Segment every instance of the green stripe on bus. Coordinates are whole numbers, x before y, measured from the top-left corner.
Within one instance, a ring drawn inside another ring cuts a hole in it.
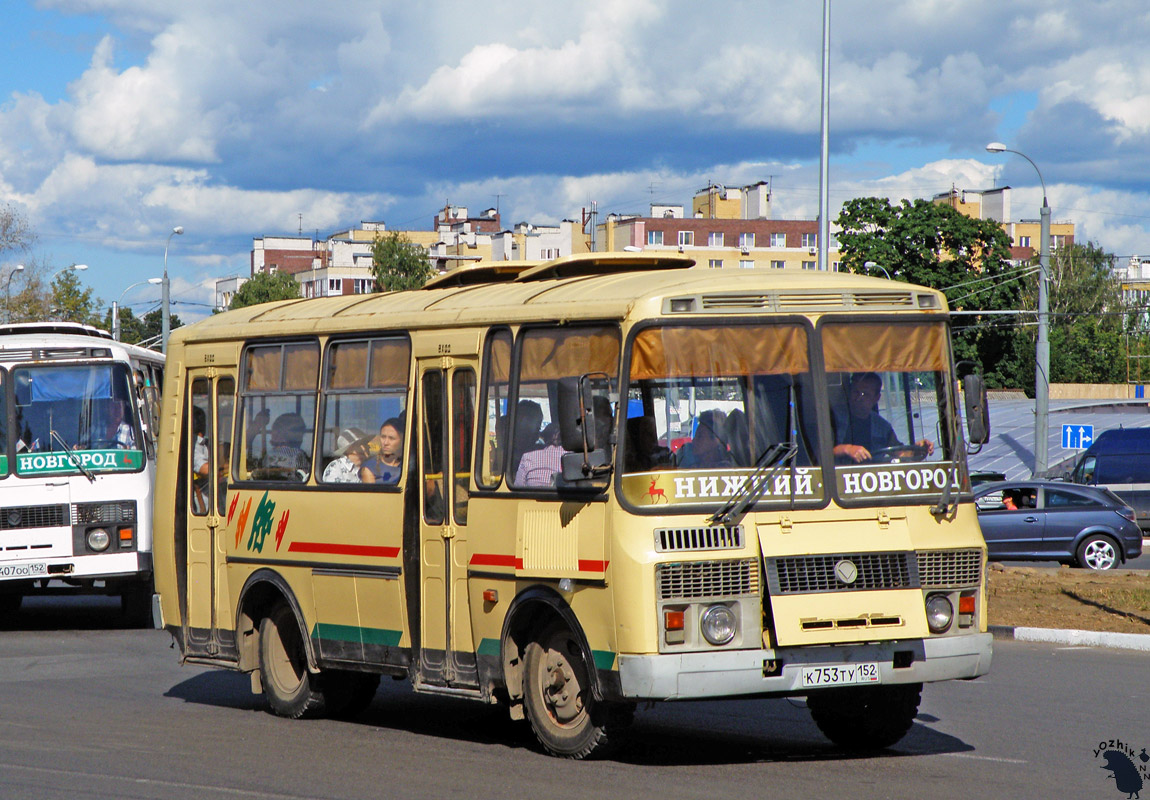
[[[501,653],[501,649],[499,640],[491,638],[483,638],[480,642],[479,646],[477,650],[477,655],[484,656],[492,656],[499,657]]]
[[[371,645],[398,646],[402,635],[401,631],[385,629],[366,628],[357,626],[341,625],[326,623],[317,623],[312,632],[312,638],[333,641],[360,642]]]
[[[616,654],[610,651],[604,651],[592,650],[592,653],[596,669],[603,670],[610,670],[614,666]]]

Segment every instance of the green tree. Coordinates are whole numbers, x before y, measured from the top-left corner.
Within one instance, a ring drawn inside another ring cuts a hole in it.
[[[297,299],[301,296],[299,283],[288,273],[278,271],[273,273],[263,272],[258,273],[242,285],[233,298],[229,308],[235,309],[280,300]]]
[[[137,317],[129,306],[118,306],[118,314],[120,322],[120,341],[131,344],[138,344],[146,339],[144,319]],[[105,314],[103,322],[104,328],[109,331],[113,331],[110,308]]]
[[[50,318],[97,326],[103,325],[106,316],[98,311],[103,306],[99,298],[94,297],[92,289],[83,286],[75,270],[67,269],[58,273],[54,278],[49,288]]]
[[[1051,363],[1051,381],[1058,383],[1122,383],[1126,381],[1126,359],[1127,333],[1140,338],[1138,331],[1123,331],[1124,316],[1120,281],[1113,271],[1114,256],[1093,242],[1077,243],[1055,249],[1050,258],[1049,310]],[[1037,310],[1037,281],[1027,283],[1022,299],[1022,308]],[[1031,351],[1038,333],[1033,325],[1025,329],[1025,338]],[[1037,256],[1031,266],[1037,270]]]
[[[144,315],[141,333],[142,337],[141,341],[155,340],[158,341],[162,331],[162,309],[156,309]],[[183,321],[174,313],[169,315],[169,325],[171,331],[183,326]]]
[[[875,262],[895,280],[906,281],[944,291],[952,310],[994,310],[1018,308],[1024,273],[1010,266],[1010,239],[1000,225],[993,221],[970,218],[949,206],[919,199],[892,205],[888,198],[864,197],[845,202],[838,218],[842,270],[879,275],[865,268],[866,262]],[[956,325],[954,341],[956,359],[976,361],[991,386],[1020,386],[1018,347],[1022,341],[1013,320],[997,316],[972,317]]]
[[[372,267],[376,291],[395,291],[421,288],[435,273],[424,249],[413,243],[403,234],[397,231],[392,231],[382,235],[376,235],[372,248]]]

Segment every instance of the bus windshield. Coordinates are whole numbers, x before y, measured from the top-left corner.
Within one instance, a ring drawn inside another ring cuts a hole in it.
[[[946,329],[942,324],[850,322],[823,323],[820,330],[832,423],[837,487],[840,501],[875,502],[878,496],[925,497],[942,494],[948,479],[957,490],[956,452],[957,420],[953,417]]]
[[[646,328],[637,334],[632,345],[622,460],[624,494],[634,505],[645,506],[655,503],[712,503],[734,494],[763,454],[775,445],[794,445],[794,455],[765,492],[764,499],[821,500],[823,494],[818,476],[819,431],[808,347],[808,329],[799,323],[725,325],[681,325]],[[661,475],[665,470],[674,470],[674,478]]]
[[[20,475],[75,473],[84,471],[119,471],[140,469],[143,463],[139,423],[128,365],[121,363],[17,367],[12,372],[15,395],[16,472]],[[66,458],[51,454],[70,453]]]

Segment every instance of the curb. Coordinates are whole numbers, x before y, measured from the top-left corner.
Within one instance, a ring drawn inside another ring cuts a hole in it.
[[[1064,629],[1052,629],[992,625],[987,627],[996,639],[1062,644],[1074,646],[1103,647],[1150,652],[1150,634],[1135,634]]]

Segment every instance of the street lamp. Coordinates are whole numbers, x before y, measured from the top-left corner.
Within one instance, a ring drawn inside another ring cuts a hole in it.
[[[17,264],[10,272],[7,279],[6,286],[5,319],[7,323],[11,323],[10,302],[10,288],[12,279],[15,274],[25,270],[25,264]]]
[[[1046,186],[1039,168],[1032,159],[1019,151],[1008,148],[1001,142],[993,142],[986,145],[986,151],[993,153],[1009,152],[1023,157],[1036,169],[1042,188],[1043,200],[1040,212],[1040,242],[1038,308],[1038,337],[1036,346],[1035,407],[1035,458],[1034,473],[1036,477],[1047,470],[1048,446],[1047,433],[1049,410],[1049,370],[1048,295],[1050,236],[1050,220],[1051,212],[1047,200]]]
[[[57,277],[65,272],[72,271],[83,271],[89,268],[87,264],[72,264],[62,268],[53,273],[50,283],[54,281]]]
[[[163,278],[150,278],[144,281],[140,281],[132,284],[123,291],[117,301],[114,301],[111,308],[112,312],[112,317],[113,339],[119,342],[120,338],[121,328],[119,317],[119,300],[122,300],[125,294],[135,287],[147,284],[156,285],[163,283]]]
[[[865,270],[869,272],[874,269],[880,269],[882,272],[889,281],[892,278],[886,268],[873,261],[866,261],[863,266]]]
[[[166,241],[164,252],[164,266],[162,280],[162,307],[161,330],[161,350],[165,355],[170,331],[170,285],[167,267],[167,261],[168,249],[172,236],[184,234],[184,226],[175,226]]]

